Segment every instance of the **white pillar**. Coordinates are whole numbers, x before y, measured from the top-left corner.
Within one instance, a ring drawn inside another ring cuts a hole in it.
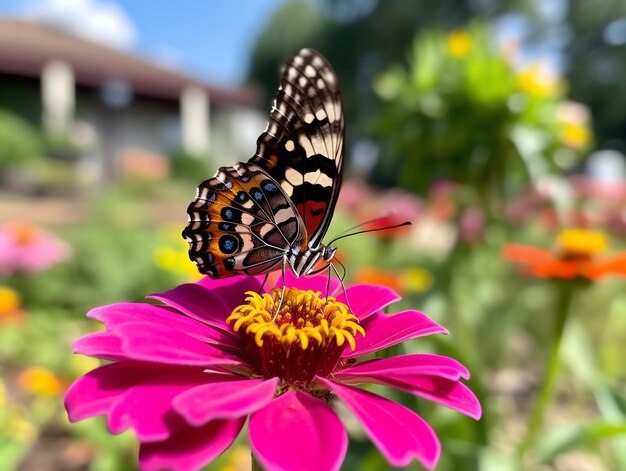
[[[43,110],[43,126],[48,133],[55,134],[67,135],[73,121],[73,117],[75,102],[75,85],[73,72],[69,65],[63,62],[57,61],[51,61],[46,64],[43,69],[41,75],[41,87]]]
[[[180,97],[182,146],[185,152],[192,155],[205,155],[209,150],[210,129],[209,126],[209,97],[205,90],[194,86],[189,86],[183,90]]]

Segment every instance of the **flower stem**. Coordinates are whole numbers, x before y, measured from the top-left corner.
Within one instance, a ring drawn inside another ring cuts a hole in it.
[[[556,306],[554,330],[547,363],[538,395],[529,419],[526,433],[517,450],[517,459],[520,464],[526,453],[535,446],[537,440],[544,422],[544,416],[548,406],[551,402],[554,393],[556,382],[556,378],[560,363],[559,359],[560,355],[560,348],[564,330],[571,304],[573,292],[573,283],[566,281],[559,283],[556,287]]]
[[[256,459],[253,453],[251,451],[251,471],[264,471],[263,467],[260,464]]]

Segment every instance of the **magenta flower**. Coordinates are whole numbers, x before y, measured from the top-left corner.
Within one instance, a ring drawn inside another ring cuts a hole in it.
[[[0,227],[0,275],[9,276],[17,272],[33,273],[45,270],[67,259],[70,254],[70,247],[64,242],[37,227],[22,222],[10,222]]]
[[[355,414],[369,437],[393,466],[405,466],[415,458],[430,469],[437,463],[441,447],[433,430],[419,415],[402,405],[355,386],[366,382],[393,387],[439,403],[476,419],[482,414],[477,398],[459,379],[470,377],[466,367],[449,357],[427,354],[413,354],[361,361],[357,358],[420,336],[446,332],[444,328],[416,310],[386,315],[382,310],[400,297],[388,288],[374,285],[356,285],[335,297],[319,298],[326,289],[326,276],[296,279],[290,275],[280,313],[274,316],[281,293],[280,287],[259,295],[260,278],[238,277],[216,281],[206,278],[150,297],[164,304],[117,303],[92,310],[88,315],[105,323],[106,331],[90,334],[74,342],[74,352],[112,361],[78,379],[68,390],[65,403],[71,422],[103,414],[112,433],[133,429],[140,443],[139,464],[143,470],[173,469],[190,471],[206,465],[232,444],[249,416],[248,429],[249,441],[255,457],[266,470],[336,470],[341,466],[347,449],[347,432],[331,406],[339,399]],[[337,291],[338,280],[332,280],[331,292]],[[347,312],[346,295],[355,313]]]

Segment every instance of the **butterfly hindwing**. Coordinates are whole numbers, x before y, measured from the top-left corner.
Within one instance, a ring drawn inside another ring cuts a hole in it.
[[[337,199],[341,183],[343,159],[344,117],[337,77],[329,63],[316,51],[304,48],[288,62],[283,73],[280,88],[273,105],[267,129],[257,140],[257,151],[250,161],[261,167],[278,182],[285,193],[293,202],[305,225],[310,248],[318,247],[328,228]]]
[[[292,244],[305,244],[306,234],[300,218],[292,203],[275,181],[264,170],[253,164],[239,163],[234,166],[220,168],[214,177],[202,183],[198,188],[196,197],[188,208],[189,222],[183,233],[190,245],[189,255],[201,271],[216,279],[241,273],[252,274],[265,273],[279,268],[285,253]]]

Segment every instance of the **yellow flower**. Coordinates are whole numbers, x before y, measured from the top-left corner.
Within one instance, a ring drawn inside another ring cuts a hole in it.
[[[575,149],[581,149],[586,147],[589,143],[591,139],[591,134],[590,129],[583,125],[566,123],[561,133],[561,141],[566,145]]]
[[[56,396],[60,394],[64,391],[64,382],[57,376],[49,370],[39,367],[32,367],[24,370],[19,374],[17,382],[20,387],[25,390],[42,396]]]
[[[189,259],[188,254],[189,247],[180,234],[180,228],[166,228],[163,232],[168,243],[158,248],[155,253],[154,260],[156,266],[161,269],[168,272],[180,275],[184,275],[189,281],[196,281],[203,277],[199,272],[195,264]]]
[[[583,229],[573,228],[562,230],[557,239],[557,244],[560,251],[569,256],[574,257],[589,257],[602,252],[606,249],[608,242],[606,236],[601,232]]]
[[[471,48],[472,44],[472,40],[470,36],[467,31],[463,30],[457,30],[449,34],[447,38],[447,46],[448,52],[452,57],[456,57],[458,58],[466,56],[469,52]]]
[[[23,417],[17,415],[10,418],[8,426],[8,435],[16,441],[22,443],[29,443],[33,442],[37,435],[37,427]]]
[[[0,286],[0,324],[15,320],[22,315],[20,295],[14,289],[4,286]]]
[[[542,62],[535,62],[517,75],[517,82],[520,89],[533,96],[540,97],[546,97],[555,94],[559,89],[560,85],[559,80],[550,73]]]
[[[430,272],[422,268],[415,267],[406,269],[401,272],[400,275],[401,286],[405,292],[426,292],[432,287],[433,281],[432,276]]]

